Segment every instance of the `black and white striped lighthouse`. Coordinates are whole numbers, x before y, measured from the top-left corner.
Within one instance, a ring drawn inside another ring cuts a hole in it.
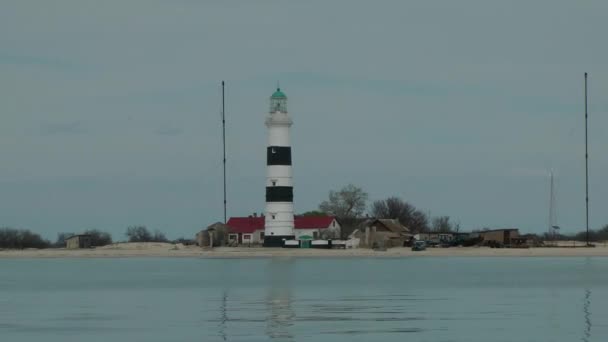
[[[270,109],[265,122],[268,129],[266,201],[264,247],[282,247],[285,240],[294,239],[294,221],[293,192],[290,132],[290,128],[293,123],[287,111],[287,96],[278,88],[270,98]]]

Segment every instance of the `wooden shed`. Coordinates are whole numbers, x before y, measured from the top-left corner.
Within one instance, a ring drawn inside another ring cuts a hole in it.
[[[66,239],[66,247],[67,249],[71,249],[90,248],[91,246],[91,236],[87,234],[82,234],[78,235],[74,235]]]

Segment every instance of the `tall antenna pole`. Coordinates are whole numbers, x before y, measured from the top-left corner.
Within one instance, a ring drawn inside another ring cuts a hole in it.
[[[555,243],[554,218],[554,177],[553,170],[551,170],[550,173],[550,179],[549,208],[548,227],[548,231],[549,235],[553,241],[553,243]]]
[[[589,246],[589,183],[588,160],[589,156],[588,151],[588,121],[587,98],[587,80],[588,76],[586,71],[584,75],[585,81],[585,140],[585,160],[586,182],[586,242]]]
[[[223,202],[224,210],[224,223],[227,224],[227,215],[226,184],[226,136],[225,113],[225,83],[226,82],[222,81],[222,125],[223,155],[223,194],[224,198]]]

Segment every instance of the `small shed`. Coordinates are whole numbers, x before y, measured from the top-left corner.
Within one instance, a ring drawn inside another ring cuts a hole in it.
[[[87,234],[81,234],[77,235],[74,235],[66,239],[66,248],[69,249],[73,249],[90,248],[91,246],[91,236]]]
[[[205,247],[221,246],[227,244],[229,227],[221,222],[216,222],[205,229],[196,234],[196,242],[198,246]]]

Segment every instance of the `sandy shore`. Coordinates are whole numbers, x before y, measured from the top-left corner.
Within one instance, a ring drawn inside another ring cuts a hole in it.
[[[593,248],[581,248],[561,247],[518,249],[495,249],[484,247],[429,248],[425,251],[414,252],[407,248],[393,248],[386,251],[375,251],[367,249],[328,250],[318,249],[291,249],[251,247],[222,247],[211,249],[204,249],[194,246],[185,246],[180,244],[156,243],[119,243],[98,248],[73,250],[61,249],[54,249],[0,250],[0,258],[97,258],[128,257],[187,257],[220,258],[282,257],[409,257],[413,256],[420,257],[428,256],[433,257],[551,257],[562,256],[567,257],[608,256],[608,246],[602,243]]]

